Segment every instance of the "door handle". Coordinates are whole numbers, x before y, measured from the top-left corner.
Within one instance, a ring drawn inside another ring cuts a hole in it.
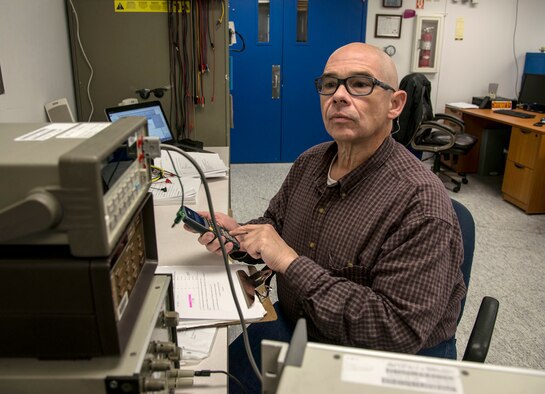
[[[279,99],[280,97],[280,65],[272,65],[272,99]]]

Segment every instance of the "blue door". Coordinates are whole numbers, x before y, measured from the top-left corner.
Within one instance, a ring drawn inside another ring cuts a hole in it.
[[[364,41],[367,6],[364,0],[346,0],[335,2],[324,0],[230,0],[230,18],[235,24],[237,43],[231,47],[231,91],[233,98],[233,127],[231,131],[231,159],[232,163],[291,162],[305,150],[316,144],[330,139],[323,126],[319,104],[319,98],[314,88],[314,79],[320,75],[331,51],[344,44],[355,41]]]

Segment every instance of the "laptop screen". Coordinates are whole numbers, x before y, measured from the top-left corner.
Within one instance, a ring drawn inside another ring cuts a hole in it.
[[[147,118],[148,122],[148,135],[159,137],[162,143],[170,143],[174,141],[174,139],[170,129],[160,102],[158,101],[151,101],[135,104],[108,108],[105,110],[108,120],[112,122],[124,117],[131,116],[142,116]]]

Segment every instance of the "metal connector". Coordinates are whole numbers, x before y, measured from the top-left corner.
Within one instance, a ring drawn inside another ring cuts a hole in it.
[[[146,136],[145,138],[144,136],[143,150],[146,158],[151,158],[149,159],[157,158],[161,156],[160,141],[159,137],[151,136]]]

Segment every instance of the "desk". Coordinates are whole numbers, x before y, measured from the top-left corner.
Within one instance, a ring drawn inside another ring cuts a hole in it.
[[[479,140],[474,148],[466,156],[458,156],[458,163],[446,163],[458,172],[472,173],[477,172],[482,134],[484,129],[492,129],[501,125],[508,125],[511,129],[511,134],[502,187],[503,199],[522,209],[527,213],[545,213],[545,128],[532,125],[545,115],[528,112],[536,117],[526,119],[496,113],[490,109],[461,109],[447,106],[446,112],[460,117],[464,120],[466,132],[477,137]]]
[[[172,229],[171,226],[179,208],[179,204],[174,205],[158,206],[154,207],[157,238],[159,265],[168,266],[178,265],[223,264],[223,259],[206,251],[197,241],[198,235],[183,230],[183,224],[179,224]],[[196,370],[207,369],[228,371],[227,359],[228,354],[227,350],[228,344],[227,327],[218,328],[215,341],[209,357],[196,365],[187,368]],[[212,198],[214,211],[227,213],[230,207],[229,200],[229,178],[210,178],[208,183]],[[213,374],[209,377],[195,377],[195,386],[190,390],[194,392],[219,393],[226,393],[228,388],[226,375],[220,374]],[[186,204],[195,210],[208,210],[208,205],[204,188],[201,184],[201,189],[198,195],[198,202],[194,204]],[[207,148],[206,149],[218,153],[224,162],[229,165],[229,147]]]

